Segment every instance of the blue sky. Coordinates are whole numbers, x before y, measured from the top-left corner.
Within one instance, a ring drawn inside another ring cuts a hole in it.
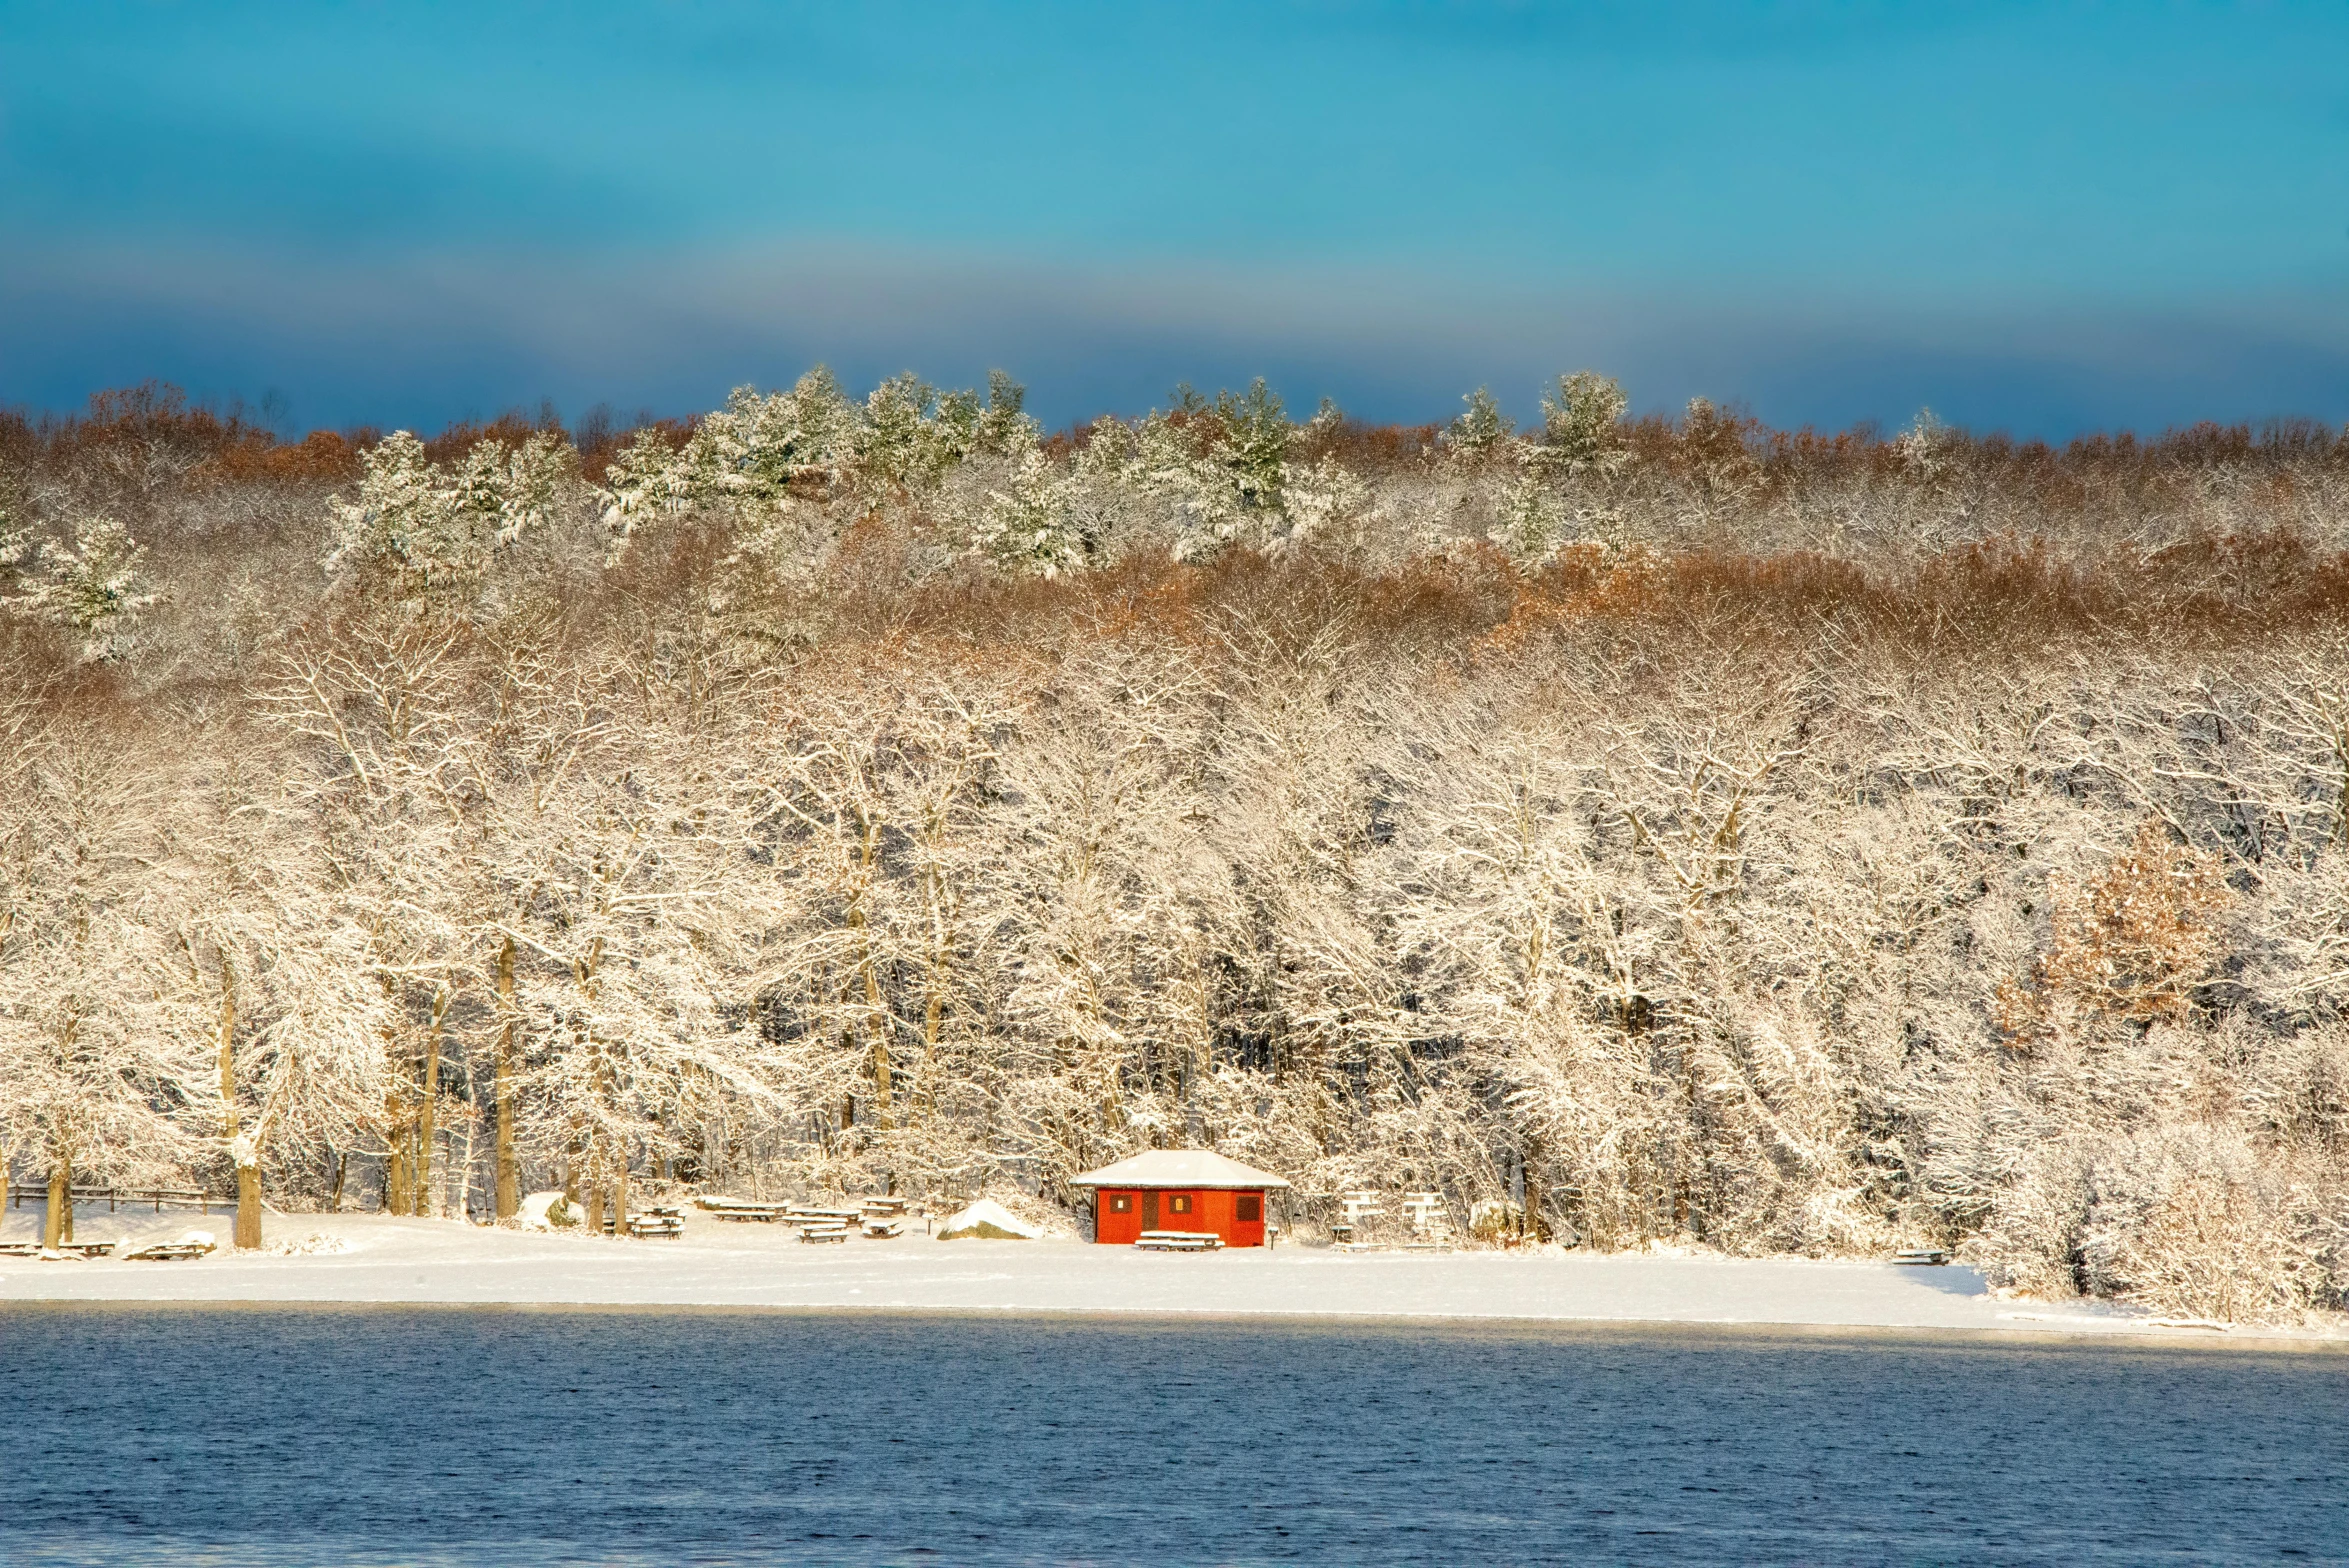
[[[1212,386],[1263,374],[1301,407],[1325,395],[1374,418],[1444,418],[1480,382],[1525,413],[1546,376],[1590,365],[1619,375],[1643,410],[1709,394],[1781,423],[1904,422],[1922,404],[1964,424],[2034,434],[2295,413],[2349,419],[2349,6],[2319,5],[1459,5],[29,4],[0,0],[0,402],[70,407],[95,387],[158,375],[213,397],[277,395],[291,423],[433,423],[526,402],[686,411],[824,359],[859,384],[903,367],[961,384],[999,363],[1025,379],[1048,420],[1150,407],[1179,379]]]

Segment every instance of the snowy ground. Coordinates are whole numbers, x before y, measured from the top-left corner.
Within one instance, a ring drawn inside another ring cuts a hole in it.
[[[371,1215],[270,1215],[267,1231],[272,1246],[324,1238],[325,1249],[292,1255],[219,1253],[183,1264],[0,1258],[0,1302],[35,1300],[579,1305],[1573,1320],[2142,1334],[2204,1341],[2287,1338],[2349,1347],[2349,1335],[2179,1328],[2104,1305],[2000,1299],[1968,1267],[1906,1268],[1886,1263],[1646,1255],[1341,1253],[1302,1245],[1174,1256],[1072,1242],[933,1241],[919,1227],[903,1239],[806,1246],[782,1226],[724,1224],[691,1210],[682,1240],[619,1241]],[[108,1212],[102,1203],[77,1210],[76,1240],[141,1244],[204,1228],[225,1244],[232,1226],[226,1214]],[[33,1205],[0,1213],[0,1240],[37,1240],[40,1210]]]

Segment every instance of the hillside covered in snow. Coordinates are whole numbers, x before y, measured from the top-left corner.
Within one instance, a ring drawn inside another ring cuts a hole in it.
[[[1403,429],[1289,414],[1263,386],[1047,435],[1007,379],[968,395],[901,378],[854,397],[821,372],[685,422],[510,420],[435,436],[332,431],[289,442],[149,389],[102,398],[85,418],[0,423],[0,1139],[13,1181],[245,1183],[256,1232],[262,1203],[504,1215],[531,1186],[567,1186],[599,1210],[645,1180],[1027,1196],[1074,1206],[1065,1177],[1148,1146],[1203,1145],[1288,1176],[1309,1219],[1347,1188],[1434,1189],[1488,1237],[1836,1256],[1949,1245],[1999,1283],[2247,1321],[2341,1306],[2349,1260],[2349,434],[2294,427],[2038,446],[1918,424],[1897,436],[1774,432],[1709,406],[1637,421],[1604,377],[1563,377],[1521,433],[1480,393],[1450,426]]]

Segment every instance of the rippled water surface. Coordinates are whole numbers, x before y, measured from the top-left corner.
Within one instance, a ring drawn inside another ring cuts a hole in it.
[[[219,1310],[73,1307],[0,1309],[0,1564],[973,1563],[2114,1562],[2349,1559],[2349,1356],[1701,1331],[464,1310]]]

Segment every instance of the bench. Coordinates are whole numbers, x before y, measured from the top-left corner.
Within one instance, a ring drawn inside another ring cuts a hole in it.
[[[1907,1249],[1897,1252],[1893,1261],[1898,1265],[1927,1266],[1947,1265],[1950,1260],[1948,1252],[1942,1249],[1928,1247]]]
[[[72,1257],[84,1260],[112,1256],[117,1243],[109,1241],[81,1243],[63,1242],[51,1249],[36,1242],[25,1242],[0,1244],[0,1256],[29,1258],[44,1257],[54,1260],[65,1257]]]
[[[722,1221],[772,1223],[785,1217],[796,1205],[780,1202],[704,1196],[693,1199],[694,1206]]]
[[[799,1240],[803,1243],[845,1243],[850,1234],[849,1227],[839,1224],[807,1225],[799,1230]]]
[[[1221,1236],[1211,1232],[1169,1231],[1142,1231],[1134,1246],[1143,1250],[1192,1252],[1222,1249],[1223,1243]]]
[[[174,1242],[154,1244],[124,1255],[124,1261],[184,1261],[199,1258],[215,1250],[213,1244],[203,1243]]]

